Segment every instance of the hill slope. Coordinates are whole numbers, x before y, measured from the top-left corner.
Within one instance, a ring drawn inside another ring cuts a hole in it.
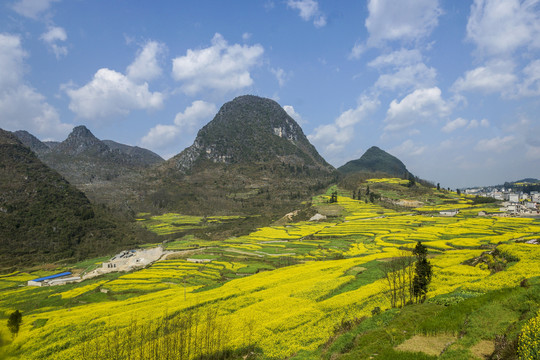
[[[10,132],[0,130],[0,270],[6,270],[13,266],[26,265],[66,259],[74,260],[115,250],[119,247],[136,242],[135,235],[128,225],[121,222],[103,209],[94,207],[83,193],[71,185],[59,174],[42,163],[30,149],[26,147]]]
[[[346,174],[361,172],[378,172],[397,177],[406,178],[412,175],[406,168],[406,166],[396,157],[375,146],[373,146],[366,151],[359,159],[350,161],[338,168],[339,172]]]

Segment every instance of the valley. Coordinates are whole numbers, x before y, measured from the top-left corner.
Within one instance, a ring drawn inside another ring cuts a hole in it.
[[[44,272],[31,273],[19,272],[0,277],[0,308],[5,314],[16,307],[24,312],[23,327],[7,348],[11,357],[24,358],[86,359],[115,358],[158,359],[167,354],[176,358],[218,358],[222,356],[268,359],[366,358],[379,354],[381,358],[407,359],[411,358],[442,359],[474,358],[481,345],[492,353],[500,346],[500,336],[516,337],[529,318],[534,318],[539,307],[540,245],[528,241],[540,238],[540,222],[534,219],[499,216],[496,205],[473,204],[474,197],[417,186],[416,193],[394,179],[375,179],[361,184],[358,189],[387,195],[374,203],[353,199],[349,191],[335,187],[312,199],[312,211],[327,216],[323,221],[284,220],[242,236],[215,241],[182,234],[182,226],[208,226],[214,221],[233,221],[238,219],[206,219],[176,215],[158,216],[140,215],[138,224],[168,239],[162,244],[165,250],[192,250],[157,262],[141,271],[109,274],[79,284],[44,288],[20,287],[21,282]],[[428,248],[433,275],[426,302],[392,309],[384,269],[389,260],[410,252],[418,240]],[[423,202],[421,208],[393,209],[382,206],[389,200],[388,195]],[[439,211],[458,206],[461,211],[454,217],[439,216]],[[444,336],[448,336],[444,346],[426,345],[418,337],[425,336],[428,344]],[[388,334],[374,344],[367,341],[379,331]],[[329,203],[330,195],[337,191],[337,202]],[[415,326],[405,319],[416,316]],[[481,210],[492,215],[477,216]],[[514,308],[517,298],[524,302]],[[494,310],[500,317],[488,316]],[[9,337],[5,328],[4,339]]]

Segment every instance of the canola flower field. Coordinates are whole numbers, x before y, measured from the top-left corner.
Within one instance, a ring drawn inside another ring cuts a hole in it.
[[[370,316],[375,308],[388,309],[390,304],[381,266],[390,259],[399,256],[420,241],[428,248],[434,273],[427,297],[435,298],[456,292],[480,295],[494,290],[518,286],[523,279],[540,276],[540,245],[526,244],[528,240],[540,238],[540,221],[536,219],[477,215],[479,211],[498,212],[484,204],[475,207],[466,197],[454,195],[462,211],[455,217],[443,217],[431,212],[448,208],[445,204],[402,211],[391,210],[378,205],[352,199],[341,191],[336,206],[340,207],[340,215],[320,222],[305,221],[261,228],[246,236],[219,241],[204,241],[188,238],[183,242],[195,241],[200,248],[199,252],[159,261],[147,268],[136,272],[111,274],[77,284],[40,288],[25,287],[25,282],[43,274],[12,273],[0,276],[0,319],[5,319],[15,310],[23,312],[23,322],[18,336],[11,338],[4,320],[0,324],[0,338],[6,343],[0,350],[7,359],[64,359],[85,358],[90,340],[95,344],[108,344],[112,336],[128,329],[135,323],[140,326],[194,311],[212,311],[214,321],[218,321],[226,331],[226,339],[212,345],[213,352],[255,346],[263,359],[284,359],[302,351],[312,351],[324,344],[344,321]],[[167,234],[172,222],[200,226],[201,218],[167,214],[160,217],[145,217],[144,225],[159,234]],[[317,210],[324,211],[329,195],[325,194],[313,200]],[[202,353],[182,353],[182,358],[194,358]],[[537,328],[538,320],[530,321],[529,328]],[[387,183],[402,186],[394,178]],[[135,348],[143,349],[144,344],[131,344]],[[193,258],[210,261],[195,263]],[[195,337],[186,341],[195,344]]]

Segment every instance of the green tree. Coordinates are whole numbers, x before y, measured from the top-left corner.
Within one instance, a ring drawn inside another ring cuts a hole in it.
[[[16,311],[10,314],[7,325],[8,328],[14,337],[18,334],[22,320],[22,314],[18,311],[20,310],[16,310]]]
[[[332,203],[336,203],[338,201],[337,198],[337,191],[334,191],[331,195],[331,197],[329,202]]]
[[[427,249],[419,240],[413,251],[413,255],[416,257],[415,272],[413,280],[413,293],[415,297],[417,303],[425,301],[427,294],[428,290],[428,286],[431,281],[432,275],[432,266],[427,259]]]
[[[437,183],[437,190],[440,191],[440,183]]]

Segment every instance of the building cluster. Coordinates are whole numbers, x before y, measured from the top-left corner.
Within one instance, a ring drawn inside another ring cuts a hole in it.
[[[69,283],[78,282],[82,279],[78,276],[73,276],[71,272],[64,272],[60,273],[30,280],[27,283],[28,286],[46,286],[63,285]]]
[[[500,211],[515,215],[534,216],[540,216],[540,192],[536,191],[532,191],[529,193],[511,191],[511,189],[500,188],[502,189],[494,188],[475,188],[473,189],[467,189],[463,192],[469,195],[475,195],[494,198],[494,199],[502,201]]]

